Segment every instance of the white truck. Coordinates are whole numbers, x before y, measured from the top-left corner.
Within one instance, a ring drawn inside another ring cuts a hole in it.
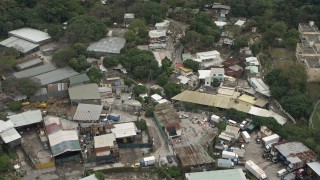
[[[212,115],[210,119],[212,122],[213,120],[213,122],[218,124],[220,121],[219,122],[220,118],[220,117],[216,115]]]
[[[243,131],[242,130],[241,135],[246,143],[249,143],[251,140],[251,138],[248,132],[247,131]]]
[[[272,135],[262,138],[262,140],[265,146],[269,144],[278,142],[280,140],[280,136],[276,134],[272,134]]]
[[[234,163],[229,159],[218,159],[217,164],[218,167],[229,168],[234,168]]]
[[[156,160],[155,156],[149,156],[151,157],[146,157],[141,160],[140,162],[140,166],[142,167],[151,166],[155,165],[156,161]]]
[[[238,157],[238,155],[236,153],[227,151],[223,151],[222,154],[222,158],[225,159],[237,159]]]
[[[251,160],[247,160],[249,161],[246,161],[245,166],[245,168],[249,171],[256,177],[260,180],[264,180],[268,178],[267,177],[264,171]]]

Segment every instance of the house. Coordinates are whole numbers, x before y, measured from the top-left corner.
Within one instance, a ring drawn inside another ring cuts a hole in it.
[[[114,128],[111,128],[111,132],[114,134],[116,139],[122,141],[122,142],[126,142],[131,139],[135,137],[139,131],[136,126],[134,122],[127,122],[129,123],[113,124]]]
[[[90,83],[90,80],[86,73],[82,73],[84,74],[79,74],[71,77],[69,78],[70,86],[71,87],[77,85],[85,84]]]
[[[255,57],[249,57],[245,58],[245,59],[247,66],[259,66],[260,64],[257,58]]]
[[[135,18],[135,14],[131,13],[125,13],[124,16],[124,24],[127,28],[134,19]]]
[[[48,84],[47,87],[47,93],[49,98],[65,97],[68,96],[68,84],[66,83],[55,83],[53,84]]]
[[[91,44],[90,45],[87,49],[88,52],[92,51],[100,54],[107,55],[115,55],[120,54],[121,50],[125,45],[126,44],[126,40],[125,38],[117,37],[109,37],[101,39],[100,40]]]
[[[73,117],[74,122],[75,121],[84,122],[92,122],[97,121],[101,118],[100,117],[103,107],[102,105],[90,104],[85,104],[81,103],[79,104],[78,105],[76,111]]]
[[[211,171],[199,172],[185,173],[185,179],[188,180],[209,180],[213,179],[226,180],[245,180],[247,179],[245,175],[245,174],[241,168],[236,168],[238,169],[217,170]]]
[[[221,56],[220,58],[220,53],[217,51],[216,50],[212,51],[202,52],[196,53],[196,58],[194,60],[200,63],[202,68],[205,68],[216,65],[220,65],[222,61]]]
[[[157,40],[161,37],[165,37],[166,35],[166,30],[150,30],[149,33],[149,38],[153,40]]]
[[[12,148],[21,144],[21,136],[16,130],[14,127],[14,123],[11,120],[5,121],[0,120],[0,134],[1,140],[11,148]]]
[[[230,46],[234,45],[234,38],[233,33],[232,33],[229,31],[223,31],[221,34],[221,39],[223,40],[223,44],[230,45],[232,45]]]
[[[214,3],[212,6],[212,8],[217,16],[218,16],[224,20],[225,20],[226,14],[227,16],[230,10],[230,6],[224,5],[223,5],[220,3]]]
[[[107,156],[111,154],[116,154],[116,156],[119,156],[119,148],[118,148],[115,136],[113,133],[109,133],[111,134],[107,134],[96,136],[94,136],[94,150],[96,157],[103,156]]]
[[[225,72],[224,68],[220,67],[222,68],[211,68],[211,70],[198,70],[199,75],[199,79],[200,81],[204,81],[205,82],[205,86],[211,86],[211,84],[213,80],[214,79],[218,79],[219,81],[223,81],[225,77]]]
[[[31,53],[37,51],[39,48],[39,46],[51,40],[51,38],[49,34],[45,32],[36,29],[28,28],[20,28],[22,29],[18,29],[10,31],[9,31],[8,35],[10,36],[9,38],[4,40],[0,42],[0,45],[6,47],[13,47],[17,49],[20,53],[25,54]]]
[[[252,77],[254,78],[249,78],[249,84],[254,88],[256,92],[260,92],[259,93],[268,97],[272,96],[271,95],[271,93],[268,85],[264,83],[262,79],[260,78],[256,78]]]
[[[151,100],[155,102],[156,102],[162,99],[162,96],[161,96],[157,94],[153,94],[152,96],[151,94]]]
[[[183,67],[184,66],[180,67],[179,68],[180,74],[184,76],[188,76],[193,74],[193,70],[189,68]]]
[[[156,23],[155,25],[156,29],[161,31],[164,30],[165,30],[166,33],[168,29],[170,24],[170,21],[166,20],[162,21],[164,22]]]
[[[68,90],[70,99],[72,104],[86,103],[89,104],[101,104],[101,98],[99,92],[98,85],[94,83],[88,83],[90,84],[85,84],[72,87],[71,86]]]
[[[246,21],[244,20],[239,20],[233,25],[238,26],[241,28],[243,27]]]
[[[320,66],[319,61],[320,63],[320,32],[318,28],[314,23],[314,21],[309,21],[309,23],[300,23],[298,27],[298,31],[299,29],[301,43],[297,43],[296,52],[296,57],[298,61],[299,62],[303,63],[306,65],[307,77],[307,81],[310,82],[320,82],[320,72],[319,70]]]

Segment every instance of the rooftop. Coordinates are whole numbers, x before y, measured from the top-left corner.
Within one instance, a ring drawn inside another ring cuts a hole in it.
[[[311,32],[316,33],[320,33],[317,26],[313,24],[315,23],[311,21],[312,22],[306,23],[299,23],[299,30],[303,32],[304,33],[313,33]]]
[[[186,180],[211,180],[215,179],[224,180],[246,180],[245,174],[244,174],[243,170],[239,168],[239,169],[218,170],[213,171],[197,172],[191,173],[187,173],[185,174]]]
[[[152,38],[157,38],[161,37],[166,36],[166,30],[150,30],[149,33],[149,37]]]
[[[95,153],[99,154],[100,155],[108,155],[111,153],[109,152],[111,148],[109,148],[115,145],[114,141],[115,142],[116,140],[115,135],[112,133],[108,134],[107,134],[96,136],[94,136],[94,143]]]
[[[36,58],[36,59],[31,60],[17,65],[17,68],[20,70],[28,68],[33,66],[38,65],[42,63],[42,60],[40,58]]]
[[[151,97],[153,100],[158,101],[162,99],[162,96],[161,96],[157,94],[153,94]]]
[[[48,137],[51,148],[51,151],[53,156],[57,156],[63,153],[71,151],[81,151],[78,135],[77,130],[61,130],[49,135],[48,136]]]
[[[134,18],[135,16],[135,14],[131,13],[125,13],[124,16],[124,18]]]
[[[73,120],[80,121],[95,121],[99,120],[100,115],[102,111],[103,107],[102,105],[85,104],[79,103],[75,113],[73,117]]]
[[[311,163],[307,163],[307,167],[308,165],[319,177],[320,175],[320,162],[309,162]]]
[[[309,68],[320,68],[320,57],[313,56],[309,56],[304,58],[307,66]]]
[[[267,95],[265,96],[269,96],[271,95],[270,93],[269,86],[263,82],[264,81],[260,78],[250,78],[251,83],[256,91],[261,93],[262,94]]]
[[[216,3],[212,5],[212,8],[215,9],[221,9],[230,10],[230,6],[219,4],[221,3]]]
[[[47,40],[51,38],[49,34],[45,32],[36,29],[28,28],[20,28],[22,29],[12,30],[14,31],[9,31],[9,35],[11,35],[25,40],[29,41],[33,43],[39,43],[43,41]]]
[[[211,68],[211,74],[220,74],[224,75],[225,73],[225,72],[224,68]]]
[[[137,135],[137,133],[136,133],[138,129],[137,129],[136,125],[132,122],[127,122],[129,123],[113,124],[114,128],[111,129],[112,132],[115,136],[115,138],[122,138],[129,137]]]
[[[13,141],[21,138],[21,136],[16,130],[14,127],[14,125],[12,121],[8,120],[9,121],[4,121],[0,120],[0,134],[1,138],[5,143],[9,143]]]
[[[174,147],[175,154],[177,155],[183,166],[194,166],[208,164],[214,163],[215,161],[207,152],[207,151],[205,148],[198,144],[190,144],[192,145]]]
[[[69,78],[70,84],[71,87],[72,85],[84,82],[89,82],[90,80],[86,73],[82,73],[84,74],[79,74],[71,77]]]
[[[0,45],[7,47],[12,47],[16,48],[19,52],[23,53],[27,53],[39,47],[39,45],[22,39],[15,37],[9,37],[9,38],[4,40],[0,42]]]
[[[52,92],[63,91],[67,91],[68,89],[68,84],[66,83],[56,83],[54,84],[48,84],[47,88],[47,92],[49,93]]]
[[[281,154],[287,158],[292,157],[297,157],[302,161],[314,160],[317,156],[316,154],[302,143],[300,142],[289,142],[287,143],[274,146]]]
[[[109,37],[101,39],[97,42],[92,43],[87,49],[87,51],[92,51],[102,53],[119,54],[120,54],[121,49],[125,46],[126,41],[124,38],[118,37]]]
[[[256,66],[260,65],[260,64],[257,58],[255,57],[247,57],[249,58],[245,58],[246,62],[250,64],[251,65],[258,65]]]
[[[242,20],[238,20],[234,25],[236,25],[242,27],[246,21]]]
[[[58,69],[52,71],[42,74],[35,76],[34,75],[34,79],[39,80],[39,81],[42,86],[44,85],[48,85],[48,84],[64,80],[76,75],[79,74],[79,73],[75,71],[70,67],[66,67]]]
[[[45,73],[58,69],[57,68],[55,65],[51,64],[45,64],[43,65],[29,69],[18,72],[17,72],[13,74],[15,78],[34,77],[32,76],[34,76]]]
[[[214,59],[218,57],[216,56],[220,56],[220,53],[217,51],[216,50],[212,51],[202,52],[196,53],[197,58],[203,60],[210,59]]]
[[[72,87],[70,87],[68,91],[69,91],[70,100],[71,99],[84,99],[82,100],[91,99],[100,99],[99,88],[98,90],[98,85],[94,83],[91,83],[87,84],[79,85]]]
[[[176,129],[180,129],[180,120],[178,115],[176,111],[173,107],[173,105],[169,102],[165,103],[159,104],[155,107],[155,116],[157,116],[160,122],[161,123],[163,124],[165,128],[175,127]]]
[[[41,110],[34,110],[32,111],[28,111],[14,115],[10,116],[8,116],[8,119],[12,121],[14,125],[14,127],[21,127],[33,124],[38,123],[42,121],[42,115]]]

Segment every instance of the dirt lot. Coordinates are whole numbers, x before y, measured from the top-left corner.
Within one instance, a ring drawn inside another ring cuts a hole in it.
[[[131,179],[144,180],[160,180],[160,179],[156,174],[145,172],[128,172],[124,173],[113,173],[107,174],[105,179],[108,180],[127,180]]]
[[[273,180],[280,179],[280,178],[276,176],[276,173],[281,169],[285,168],[286,167],[279,162],[277,163],[273,163],[262,158],[262,154],[264,154],[264,150],[263,149],[262,144],[257,144],[255,140],[257,136],[257,132],[254,132],[250,134],[251,138],[251,142],[247,144],[245,148],[246,150],[245,155],[245,159],[247,160],[251,160],[257,164],[258,166],[264,170],[268,178]]]

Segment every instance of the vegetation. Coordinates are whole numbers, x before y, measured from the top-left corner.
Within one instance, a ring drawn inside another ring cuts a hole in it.
[[[160,167],[156,168],[156,172],[160,175],[164,176],[168,176],[170,178],[176,178],[180,177],[183,173],[184,171],[182,167],[178,166],[162,166],[164,167]]]
[[[137,94],[135,95],[143,94],[147,93],[148,90],[146,86],[142,85],[137,85],[133,87],[133,93]]]
[[[17,101],[13,101],[9,103],[8,106],[10,110],[11,111],[15,111],[13,112],[18,111],[20,110],[22,106],[21,102]]]
[[[180,93],[181,93],[182,89],[181,91],[181,86],[178,84],[173,83],[169,83],[164,86],[164,91],[167,97],[170,99],[176,95]]]
[[[140,119],[134,123],[136,124],[136,125],[138,129],[140,129],[142,131],[146,130],[147,127],[146,120],[142,119]]]
[[[3,85],[3,88],[4,92],[10,94],[10,93],[17,94],[25,95],[29,96],[34,95],[35,92],[40,88],[41,84],[38,82],[37,82],[30,78],[19,78],[17,79],[9,80],[5,80],[2,85]]]
[[[154,108],[152,107],[148,107],[145,112],[145,116],[148,117],[153,117],[154,113]]]
[[[196,72],[198,71],[200,67],[200,63],[191,59],[188,59],[184,61],[183,64],[184,67],[192,69],[195,73]]]
[[[118,59],[115,57],[106,57],[103,59],[103,63],[104,67],[109,68],[113,67],[118,65],[119,63]]]
[[[134,19],[130,24],[128,28],[129,30],[125,33],[125,37],[128,42],[128,43],[132,43],[134,45],[145,44],[148,40],[148,27],[144,21],[140,19]]]
[[[0,173],[4,173],[6,172],[10,169],[11,169],[12,164],[11,161],[10,157],[3,151],[2,146],[0,146]]]
[[[167,84],[169,79],[168,75],[165,73],[163,73],[157,77],[156,80],[158,85],[163,86]]]
[[[93,83],[100,84],[101,79],[103,76],[103,74],[101,70],[97,68],[94,67],[90,68],[87,72],[88,77],[89,77],[91,82]]]

